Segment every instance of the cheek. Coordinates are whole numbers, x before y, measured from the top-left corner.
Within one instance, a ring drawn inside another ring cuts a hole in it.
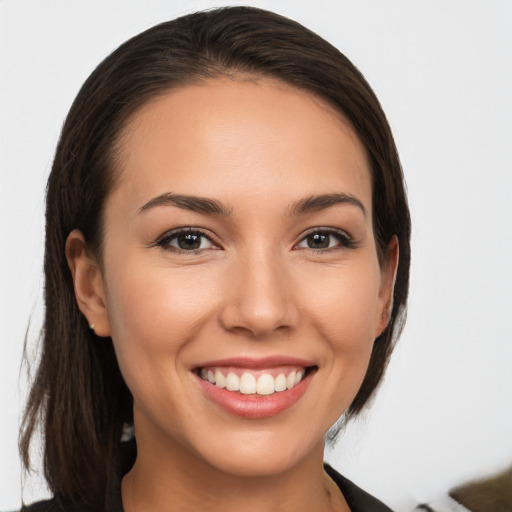
[[[133,339],[137,333],[140,342],[157,343],[164,336],[166,346],[180,341],[173,337],[169,338],[169,329],[186,334],[186,330],[193,331],[195,321],[200,317],[209,301],[211,287],[201,279],[191,273],[182,272],[178,273],[171,270],[156,268],[150,268],[126,262],[123,266],[110,273],[107,290],[108,311],[114,338],[118,338],[123,341]],[[182,329],[185,324],[189,329]]]
[[[157,267],[151,268],[131,262],[125,261],[122,266],[118,266],[110,274],[106,289],[108,311],[113,341],[120,367],[129,387],[133,381],[146,382],[145,386],[158,381],[160,373],[165,373],[165,378],[172,381],[173,375],[168,372],[174,367],[177,355],[193,340],[201,326],[212,315],[216,287],[212,286],[213,276],[207,281],[182,270],[179,274],[170,270]]]
[[[362,265],[341,267],[337,269],[325,269],[308,279],[310,291],[308,295],[313,332],[319,333],[325,357],[323,364],[329,376],[325,389],[326,403],[326,410],[331,410],[333,422],[350,404],[359,390],[367,370],[374,343],[376,328],[376,320],[379,316],[379,304],[380,270],[377,262]]]
[[[314,318],[317,329],[323,333],[325,339],[330,340],[333,350],[356,351],[373,342],[375,337],[376,321],[379,316],[379,303],[380,271],[377,263],[334,269],[324,269],[310,276],[307,296],[311,310],[315,311]]]

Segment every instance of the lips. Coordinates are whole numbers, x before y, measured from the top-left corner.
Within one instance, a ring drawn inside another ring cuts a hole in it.
[[[229,413],[248,418],[263,418],[273,416],[284,411],[296,403],[304,394],[317,368],[312,362],[289,358],[278,357],[257,360],[253,359],[234,359],[206,362],[195,368],[198,383],[208,399]]]

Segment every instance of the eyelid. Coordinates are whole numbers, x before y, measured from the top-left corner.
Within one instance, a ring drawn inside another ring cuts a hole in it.
[[[221,248],[220,244],[212,234],[211,232],[202,228],[191,226],[185,226],[183,227],[173,228],[160,235],[152,245],[154,247],[161,247],[165,249],[167,246],[171,250],[178,253],[186,253],[193,254],[204,251],[214,249],[219,249]],[[182,234],[189,234],[191,233],[198,234],[209,240],[214,247],[206,249],[184,250],[174,246],[168,245],[169,241]]]
[[[349,249],[357,247],[357,243],[347,231],[338,228],[318,226],[318,227],[311,228],[302,234],[298,242],[294,245],[294,249],[304,249],[317,252],[324,252],[338,248],[341,249]],[[337,237],[341,247],[335,247],[322,249],[318,249],[305,247],[299,247],[299,244],[305,241],[307,237],[316,233],[326,234]]]

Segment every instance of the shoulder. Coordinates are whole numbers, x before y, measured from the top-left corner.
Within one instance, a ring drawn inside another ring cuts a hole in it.
[[[79,505],[75,505],[63,500],[54,498],[46,500],[41,501],[28,505],[24,505],[19,512],[92,512],[90,508]]]
[[[352,512],[392,512],[392,510],[379,500],[357,486],[349,480],[341,475],[326,463],[324,466],[327,473],[338,486],[346,500]]]
[[[121,443],[119,456],[118,467],[114,476],[111,480],[108,492],[108,496],[105,497],[105,502],[93,504],[75,503],[58,494],[53,498],[41,501],[28,505],[24,505],[19,512],[98,512],[102,511],[115,512],[122,512],[123,508],[121,498],[121,478],[132,468],[136,455],[136,444],[134,438]]]

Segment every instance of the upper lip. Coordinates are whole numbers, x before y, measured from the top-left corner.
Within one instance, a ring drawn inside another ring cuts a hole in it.
[[[240,357],[232,357],[206,361],[196,365],[195,368],[202,368],[228,366],[258,370],[281,366],[299,366],[307,368],[307,367],[316,366],[314,361],[283,355],[276,355],[258,358],[244,356]]]

